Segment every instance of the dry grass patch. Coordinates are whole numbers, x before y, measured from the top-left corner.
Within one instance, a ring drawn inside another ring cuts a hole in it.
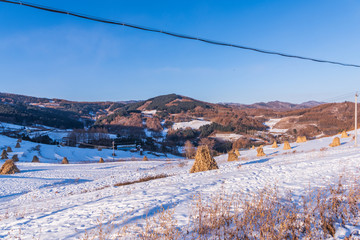
[[[114,186],[118,187],[119,186],[124,186],[138,183],[145,182],[153,180],[158,179],[169,177],[169,175],[165,174],[158,174],[160,175],[150,176],[144,177],[139,179],[139,180],[124,182],[115,184]]]
[[[174,208],[166,210],[162,208],[152,217],[146,217],[144,225],[138,223],[122,226],[113,224],[110,216],[110,221],[98,221],[98,227],[90,233],[86,233],[81,239],[162,239],[166,240],[175,239],[242,239],[253,240],[258,239],[262,240],[269,239],[275,240],[286,239],[328,239],[334,237],[336,226],[355,225],[360,223],[358,218],[360,211],[359,201],[360,197],[360,179],[355,177],[345,179],[341,177],[333,183],[329,183],[326,187],[310,189],[303,195],[294,200],[291,193],[281,194],[277,187],[267,187],[250,197],[244,193],[227,194],[222,191],[205,200],[201,194],[195,196],[189,209],[190,214],[188,226],[179,227],[174,215]],[[344,239],[353,239],[351,234]],[[108,222],[107,226],[102,222]]]

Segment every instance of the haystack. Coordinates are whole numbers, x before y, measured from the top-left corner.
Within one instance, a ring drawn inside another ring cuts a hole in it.
[[[0,169],[0,174],[10,174],[19,173],[20,171],[17,167],[12,160],[6,160],[5,162]]]
[[[275,140],[272,146],[272,148],[278,148],[277,142]]]
[[[15,154],[12,156],[12,160],[15,162],[19,161],[19,159],[17,154]]]
[[[238,156],[233,149],[232,151],[228,152],[228,161],[237,161],[238,160]]]
[[[302,143],[307,141],[307,140],[306,136],[298,136],[296,142],[297,143]]]
[[[8,156],[6,150],[4,149],[1,154],[1,159],[3,159],[3,160],[8,158]]]
[[[21,147],[19,142],[17,142],[15,148],[20,148]]]
[[[255,148],[254,144],[251,148],[251,149],[255,149]]]
[[[20,138],[16,141],[19,143],[23,142],[22,141],[22,139]]]
[[[8,146],[6,150],[8,153],[11,152],[12,152],[12,150],[10,146]]]
[[[64,157],[61,164],[69,164],[69,162],[67,158],[65,157]]]
[[[105,162],[103,158],[100,158],[99,163],[104,163]]]
[[[143,159],[143,161],[148,161],[148,160],[147,156],[144,156]]]
[[[345,132],[347,131],[343,131],[341,134],[341,138],[346,138],[350,136]]]
[[[33,162],[39,163],[40,162],[38,157],[35,155],[34,154],[32,161]]]
[[[235,153],[239,158],[240,154],[240,153],[238,149],[235,149]]]
[[[194,165],[192,167],[190,171],[190,173],[193,173],[198,172],[211,170],[218,169],[218,166],[214,158],[211,156],[210,151],[207,145],[203,145],[205,146],[199,146],[196,153]]]
[[[340,146],[340,138],[339,137],[335,137],[333,140],[333,142],[328,146],[333,147]]]
[[[267,154],[265,154],[263,149],[261,146],[257,148],[257,157],[267,156],[265,155]]]
[[[283,150],[290,150],[291,148],[291,147],[288,141],[285,141],[284,144]]]

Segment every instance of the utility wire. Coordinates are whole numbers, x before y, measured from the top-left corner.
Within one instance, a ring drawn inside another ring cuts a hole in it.
[[[354,92],[355,91],[351,92],[341,95],[328,98],[321,101],[322,102],[335,102],[341,100],[341,101],[344,100],[351,98],[349,97],[354,97]]]
[[[175,33],[147,27],[130,24],[113,20],[96,17],[64,10],[62,10],[50,7],[27,2],[20,1],[4,0],[0,0],[0,2],[8,3],[13,4],[25,6],[45,11],[62,14],[69,15],[80,18],[93,21],[122,26],[136,29],[146,31],[164,34],[175,37],[203,42],[215,45],[231,47],[236,48],[253,51],[266,54],[276,55],[284,57],[293,58],[304,60],[312,61],[321,63],[325,63],[338,65],[350,67],[355,67],[360,68],[360,65],[355,64],[351,64],[333,61],[300,56],[284,53],[274,51],[266,50],[234,44],[217,41],[198,37],[190,36],[178,33]]]

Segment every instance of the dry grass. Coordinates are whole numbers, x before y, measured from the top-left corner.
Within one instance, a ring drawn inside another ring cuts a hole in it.
[[[191,232],[194,239],[242,239],[326,239],[335,235],[335,222],[341,225],[350,224],[358,224],[357,218],[359,213],[360,185],[359,179],[348,180],[346,186],[344,181],[341,177],[337,184],[330,184],[326,187],[312,190],[302,197],[300,202],[296,202],[292,199],[291,194],[280,196],[279,191],[275,188],[265,188],[247,201],[241,194],[235,194],[228,196],[223,194],[215,196],[209,201],[205,203],[200,197],[196,197],[191,224],[192,227]]]
[[[190,209],[189,225],[180,229],[174,216],[174,209],[160,209],[155,216],[144,220],[145,224],[137,224],[132,226],[120,227],[111,224],[105,228],[101,220],[95,231],[80,239],[162,239],[166,240],[175,239],[259,239],[263,240],[268,239],[278,240],[283,239],[327,239],[333,237],[335,233],[335,223],[343,226],[347,224],[354,225],[359,224],[359,218],[360,208],[359,204],[360,194],[360,180],[356,177],[345,179],[340,177],[336,184],[330,184],[322,188],[310,189],[296,201],[292,197],[291,193],[281,195],[279,190],[275,187],[267,187],[251,197],[246,196],[241,193],[227,194],[223,191],[205,200],[200,194],[195,196]],[[109,235],[114,230],[118,230],[117,234]],[[347,239],[353,239],[349,235]]]
[[[145,182],[153,180],[158,179],[169,177],[169,175],[165,174],[158,174],[160,175],[150,176],[149,176],[141,178],[139,180],[124,182],[115,184],[113,185],[117,187],[120,186],[124,186],[138,183]]]

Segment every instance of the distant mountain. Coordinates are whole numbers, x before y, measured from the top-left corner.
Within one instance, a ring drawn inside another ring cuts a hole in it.
[[[242,109],[267,109],[277,111],[287,111],[292,110],[309,108],[324,104],[323,102],[311,101],[306,102],[299,104],[295,104],[286,102],[276,101],[272,101],[265,103],[266,102],[261,102],[252,104],[248,104],[230,103],[220,103],[226,106],[237,107],[235,108]]]

